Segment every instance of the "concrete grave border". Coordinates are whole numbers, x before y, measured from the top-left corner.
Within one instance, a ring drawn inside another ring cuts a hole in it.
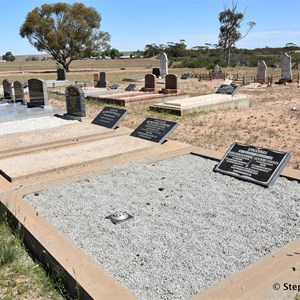
[[[29,178],[17,183],[8,183],[4,178],[0,178],[0,188],[4,192],[0,198],[2,203],[8,211],[10,219],[22,229],[26,245],[40,260],[51,268],[54,273],[63,272],[68,290],[74,295],[80,294],[81,299],[118,299],[127,300],[136,298],[131,292],[119,283],[88,256],[80,250],[67,238],[35,211],[23,198],[26,194],[39,191],[53,185],[58,185],[68,182],[73,182],[99,175],[100,169],[110,165],[120,165],[125,162],[142,158],[148,158],[150,163],[186,154],[191,154],[218,161],[223,157],[221,153],[173,141],[169,141],[164,144],[141,153],[136,153],[127,157],[116,157],[103,164],[96,162],[92,165],[84,167],[80,174],[76,168],[52,175],[43,175],[37,178]],[[237,273],[227,278],[201,293],[190,298],[194,300],[213,299],[281,299],[287,296],[286,291],[272,291],[272,285],[276,282],[300,282],[300,262],[299,258],[300,238],[298,238]],[[300,171],[289,168],[285,168],[281,176],[300,182]],[[294,297],[295,291],[290,295]]]

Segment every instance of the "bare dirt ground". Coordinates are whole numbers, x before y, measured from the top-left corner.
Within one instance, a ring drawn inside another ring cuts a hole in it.
[[[174,120],[180,125],[172,135],[171,139],[177,140],[204,148],[216,150],[225,153],[226,151],[233,142],[238,142],[290,153],[292,157],[290,164],[293,168],[300,169],[300,90],[298,82],[294,82],[283,85],[274,84],[270,87],[263,85],[255,89],[247,87],[247,85],[241,87],[238,94],[247,94],[250,100],[250,108],[239,110],[214,111],[206,113],[194,113],[181,117],[165,114],[150,112],[148,108],[149,104],[136,107],[132,106],[127,108],[129,112],[122,125],[133,129],[137,127],[146,117],[153,116],[163,119]],[[222,80],[200,81],[194,78],[186,80],[179,80],[179,88],[189,95],[196,95],[214,93],[223,81]],[[87,104],[87,114],[93,119],[105,104],[97,104],[93,102]],[[64,101],[52,99],[52,105],[65,109]],[[144,83],[137,83],[142,87]]]

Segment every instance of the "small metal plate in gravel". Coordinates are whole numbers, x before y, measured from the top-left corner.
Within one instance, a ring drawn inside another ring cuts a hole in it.
[[[106,217],[107,218],[108,218],[113,222],[111,223],[117,224],[121,222],[127,221],[133,218],[134,217],[126,212],[117,212],[115,213],[114,213]]]

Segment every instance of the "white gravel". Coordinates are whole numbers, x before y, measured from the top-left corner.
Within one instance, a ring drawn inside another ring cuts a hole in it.
[[[211,171],[216,162],[193,155],[187,155],[147,165],[142,162],[130,163],[127,170],[64,186],[54,187],[34,195],[28,195],[27,200],[44,216],[123,284],[143,300],[170,299],[186,299],[257,260],[272,250],[285,244],[300,235],[300,184],[280,177],[272,187],[266,188]],[[105,217],[116,211],[126,211],[134,216],[133,220],[115,225]]]
[[[2,135],[20,132],[26,132],[35,130],[40,129],[53,128],[61,126],[78,122],[79,121],[73,120],[67,120],[53,116],[45,116],[43,117],[39,117],[27,119],[13,121],[1,123],[0,126],[0,135]]]

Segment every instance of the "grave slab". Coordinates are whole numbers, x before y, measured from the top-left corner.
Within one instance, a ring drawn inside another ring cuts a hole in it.
[[[150,110],[155,111],[161,111],[176,114],[181,116],[185,113],[205,111],[219,110],[223,109],[244,108],[249,108],[249,100],[247,96],[242,94],[233,96],[224,94],[211,94],[207,95],[203,95],[195,97],[186,98],[182,98],[177,100],[167,101],[161,104],[154,104],[150,106]]]
[[[119,128],[114,130],[84,122],[77,122],[79,123],[64,125],[57,128],[38,129],[33,131],[23,132],[14,133],[0,136],[0,143],[2,146],[0,152],[0,157],[7,157],[35,150],[39,150],[67,145],[80,143],[95,139],[99,140],[102,139],[120,135],[128,134],[133,130],[126,128]],[[18,141],[17,145],[15,141]]]
[[[57,148],[30,153],[7,158],[0,159],[0,164],[1,168],[0,173],[8,180],[12,182],[16,180],[19,180],[48,173],[55,172],[69,168],[91,163],[100,160],[106,160],[118,156],[128,155],[149,149],[155,147],[159,147],[159,145],[155,143],[129,136],[120,136],[98,141],[93,141],[65,147]]]

